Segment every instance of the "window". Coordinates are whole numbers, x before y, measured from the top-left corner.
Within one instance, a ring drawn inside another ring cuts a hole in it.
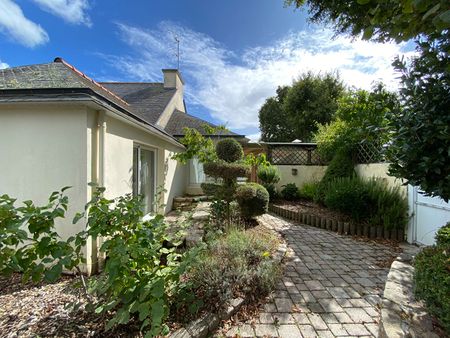
[[[138,146],[135,146],[133,150],[133,196],[141,195],[143,199],[143,208],[144,214],[154,211],[155,195],[156,191],[155,187],[156,183],[156,168],[155,151]]]

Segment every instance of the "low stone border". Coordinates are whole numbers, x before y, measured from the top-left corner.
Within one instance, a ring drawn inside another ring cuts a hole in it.
[[[415,337],[425,337],[430,338],[439,337],[433,330],[432,320],[421,303],[415,300],[413,293],[413,279],[414,269],[412,265],[413,258],[418,252],[420,248],[410,245],[402,245],[403,252],[392,264],[386,282],[382,300],[379,338],[386,338]]]
[[[226,309],[218,313],[212,313],[210,312],[206,313],[199,318],[191,322],[185,326],[168,335],[169,338],[203,338],[212,333],[218,328],[221,321],[230,319],[234,314],[238,312],[241,306],[247,302],[247,299],[239,298],[235,298],[230,301]],[[287,252],[287,244],[282,242],[273,256],[274,261],[280,264]]]
[[[291,210],[288,208],[271,204],[269,206],[269,211],[285,218],[304,224],[336,232],[343,235],[356,235],[371,238],[381,238],[403,242],[405,241],[405,234],[404,230],[397,229],[393,230],[387,230],[382,226],[370,226],[366,225],[362,227],[350,222],[345,222],[317,215]]]

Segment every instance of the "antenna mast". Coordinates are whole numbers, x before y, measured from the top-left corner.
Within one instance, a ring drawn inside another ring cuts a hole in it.
[[[181,69],[180,68],[180,40],[175,34],[174,38],[177,44],[177,50],[176,54],[177,58],[177,70]]]

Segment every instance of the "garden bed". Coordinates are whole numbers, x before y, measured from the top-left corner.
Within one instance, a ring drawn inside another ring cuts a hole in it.
[[[371,226],[367,224],[353,222],[349,216],[330,210],[315,203],[307,201],[277,201],[269,206],[270,211],[278,215],[298,222],[304,224],[313,226],[342,234],[355,236],[362,236],[373,239],[383,239],[401,242],[405,240],[405,234],[403,229],[396,229],[390,230],[386,229],[382,226]]]
[[[7,337],[96,337],[141,337],[138,325],[118,326],[109,331],[105,331],[105,324],[113,316],[100,316],[82,309],[87,303],[83,296],[79,293],[80,289],[76,287],[77,279],[71,276],[64,276],[57,283],[21,284],[21,274],[15,274],[8,278],[0,276],[0,337]],[[82,306],[77,310],[71,310],[69,304],[77,301]]]
[[[71,337],[141,337],[139,322],[132,320],[127,324],[114,326],[111,330],[106,330],[106,323],[114,317],[115,311],[110,311],[102,315],[95,314],[84,309],[88,302],[77,285],[80,280],[72,276],[64,276],[55,283],[21,284],[21,274],[14,274],[10,277],[0,277],[0,337],[52,337],[56,336]],[[229,293],[219,295],[207,289],[207,284],[203,285],[195,291],[195,297],[202,300],[202,305],[195,314],[189,313],[186,307],[178,313],[174,311],[168,319],[168,325],[172,333],[176,331],[192,319],[196,322],[212,313],[220,313],[219,319],[223,320],[227,319],[237,311],[241,305],[247,302],[254,302],[259,303],[266,294],[265,290],[258,290],[262,293],[256,293],[249,289],[245,281],[240,284],[230,284]],[[257,277],[257,267],[263,262],[267,262],[275,257],[281,260],[278,249],[281,242],[269,229],[260,226],[245,231],[253,238],[251,242],[267,241],[271,247],[248,248],[244,255],[239,251],[244,247],[243,242],[227,244],[222,242],[218,247],[218,252],[226,255],[226,250],[237,251],[228,253],[230,257],[218,257],[217,262],[224,262],[231,258],[233,254],[245,256],[252,260],[260,256],[253,266],[248,265],[248,273],[254,273]],[[223,288],[227,282],[225,275],[222,281],[217,281]],[[226,307],[226,303],[234,305],[233,312]],[[208,268],[208,264],[200,263],[199,267]],[[75,309],[69,305],[78,303],[79,307]],[[226,271],[232,271],[232,262]],[[224,241],[224,237],[220,237],[217,241]],[[207,271],[196,275],[200,277]],[[228,312],[229,317],[223,317]],[[225,302],[218,305],[218,301]]]

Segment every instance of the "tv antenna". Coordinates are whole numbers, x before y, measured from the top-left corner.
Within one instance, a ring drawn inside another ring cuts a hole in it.
[[[180,39],[175,34],[174,39],[177,44],[177,50],[176,54],[177,60],[177,70],[181,69],[180,68]]]

